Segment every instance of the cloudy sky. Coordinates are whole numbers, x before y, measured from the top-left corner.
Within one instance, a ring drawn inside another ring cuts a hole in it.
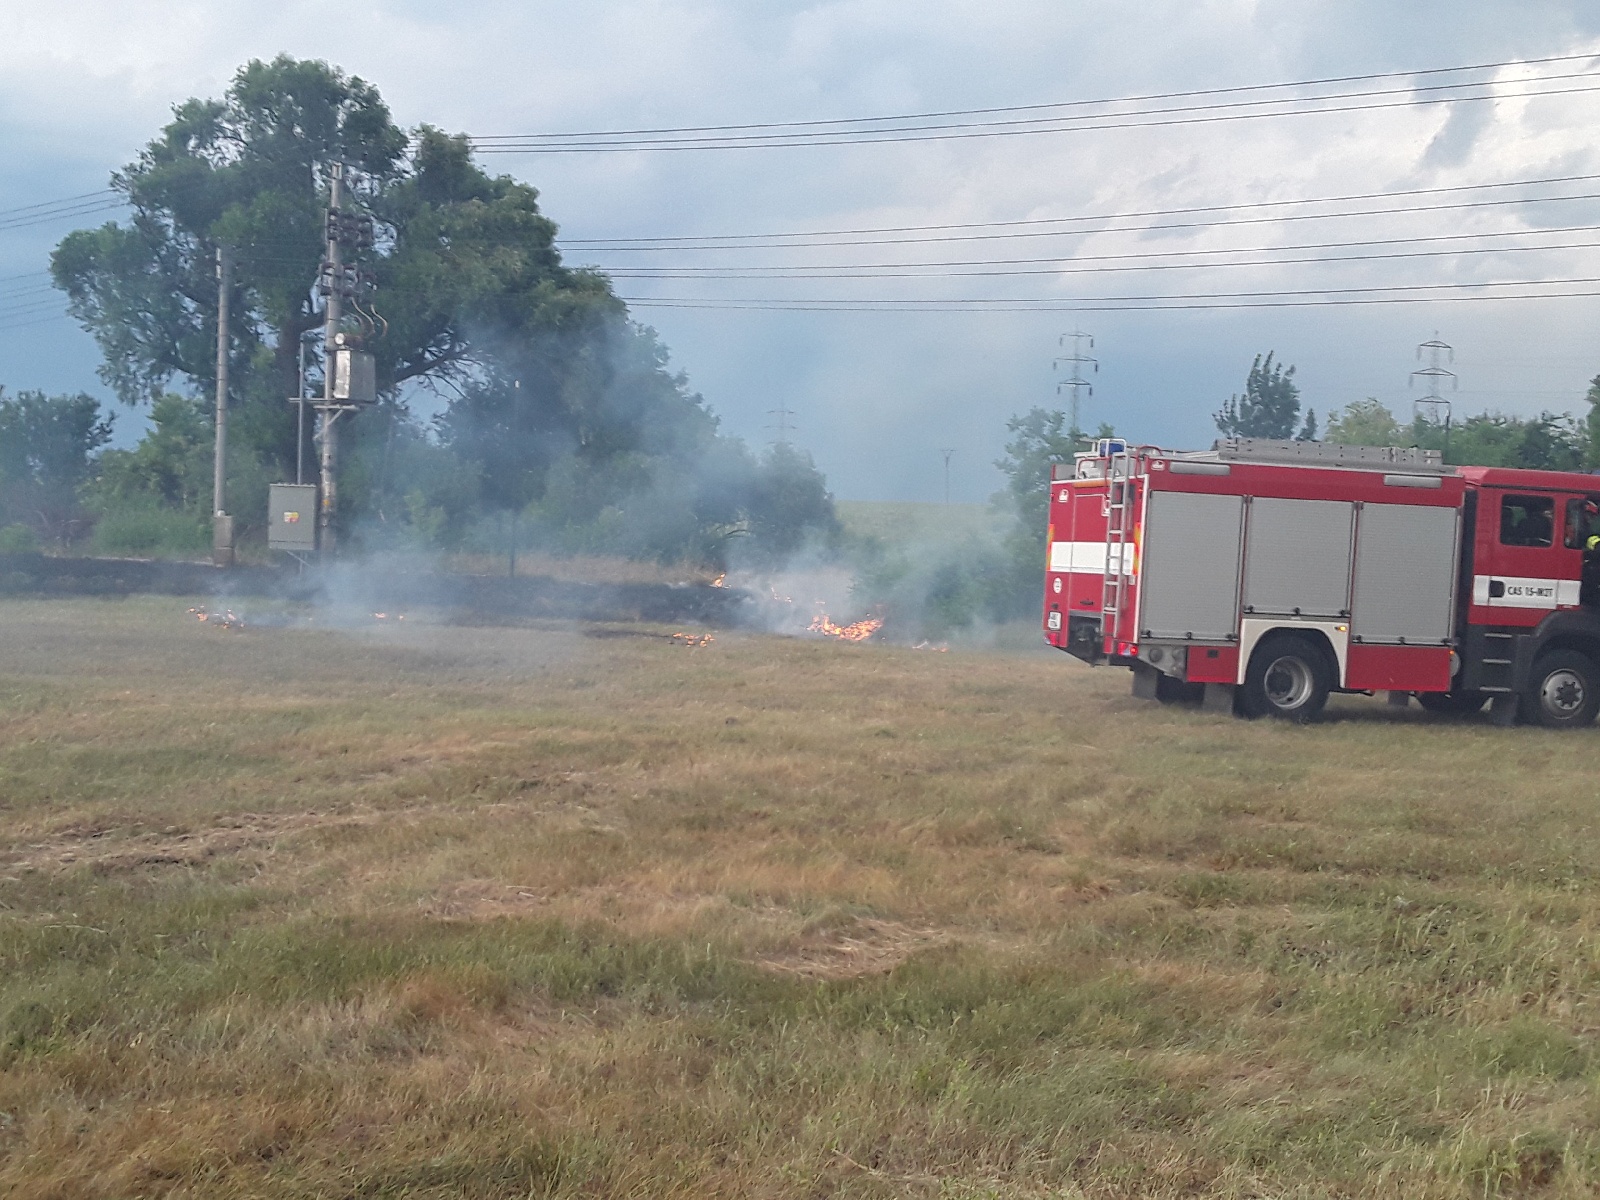
[[[0,210],[93,192],[190,96],[218,97],[241,62],[280,54],[324,58],[377,84],[402,125],[426,122],[479,136],[791,122],[1044,105],[1397,72],[1365,83],[955,119],[955,123],[1101,113],[1093,130],[754,149],[494,155],[491,166],[537,185],[573,261],[610,269],[623,296],[724,306],[638,305],[730,431],[761,444],[781,408],[844,499],[939,499],[944,448],[951,448],[954,499],[982,500],[995,490],[1006,418],[1036,405],[1057,405],[1062,333],[1092,332],[1099,366],[1083,415],[1146,442],[1209,445],[1212,414],[1263,350],[1295,365],[1305,401],[1321,413],[1369,395],[1409,414],[1417,344],[1437,333],[1455,347],[1456,412],[1572,410],[1600,365],[1600,297],[1550,294],[1600,291],[1600,276],[1600,57],[1427,76],[1428,69],[1600,53],[1600,8],[1590,0],[1147,0],[1139,5],[1040,0],[838,0],[822,3],[644,0],[551,4],[518,0],[285,2],[68,0],[0,12]],[[73,223],[5,226],[0,219],[0,384],[100,393],[94,344],[65,317],[37,307],[48,251]],[[938,226],[983,228],[809,240],[874,244],[623,250],[606,241]],[[1139,128],[1135,111],[1292,96],[1295,116],[1195,122],[1191,110]],[[1216,293],[1305,292],[1271,301],[1400,296],[1405,304],[1217,308]],[[1489,95],[1456,104],[1412,103],[1447,95]],[[1377,198],[1326,204],[1282,203],[1359,195]],[[1343,90],[1373,95],[1307,103]]]

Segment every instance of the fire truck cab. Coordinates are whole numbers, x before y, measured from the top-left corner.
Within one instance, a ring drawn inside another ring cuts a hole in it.
[[[1089,663],[1129,667],[1136,695],[1168,702],[1196,701],[1243,715],[1311,720],[1333,692],[1390,693],[1390,700],[1446,713],[1474,713],[1488,703],[1499,725],[1525,720],[1560,729],[1588,725],[1600,710],[1600,475],[1444,465],[1436,451],[1232,438],[1205,452],[1175,452],[1103,438],[1092,451],[1056,467],[1051,485],[1044,621],[1047,641]]]

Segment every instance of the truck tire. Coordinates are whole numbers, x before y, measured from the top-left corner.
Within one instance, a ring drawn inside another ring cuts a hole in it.
[[[1575,650],[1557,649],[1542,655],[1534,664],[1524,697],[1524,711],[1538,723],[1548,728],[1562,729],[1577,728],[1591,724],[1600,710],[1600,672],[1591,658]]]
[[[1275,634],[1264,639],[1252,654],[1240,697],[1241,712],[1248,717],[1270,716],[1304,724],[1315,719],[1323,709],[1333,685],[1332,671],[1322,650],[1307,638],[1292,634]]]
[[[1464,716],[1474,714],[1482,710],[1489,697],[1485,692],[1418,692],[1416,697],[1420,705],[1427,711],[1436,715],[1451,715]]]

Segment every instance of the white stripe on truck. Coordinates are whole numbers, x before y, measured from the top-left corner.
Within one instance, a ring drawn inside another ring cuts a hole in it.
[[[1579,602],[1580,582],[1575,580],[1561,580],[1542,578],[1475,575],[1473,582],[1473,602],[1481,606],[1544,609],[1577,606]],[[1491,586],[1494,582],[1502,585],[1502,594],[1493,596]]]
[[[1052,542],[1049,557],[1049,571],[1064,573],[1085,573],[1104,576],[1108,559],[1106,543],[1100,541]],[[1125,546],[1120,549],[1132,566],[1132,546]]]

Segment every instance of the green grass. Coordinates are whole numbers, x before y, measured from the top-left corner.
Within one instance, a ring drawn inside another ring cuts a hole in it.
[[[575,628],[208,628],[169,600],[4,604],[0,629],[0,1192],[8,1196],[1378,1196],[1591,1195],[1600,1184],[1600,832],[1593,775],[1595,737],[1443,721],[1349,697],[1312,728],[1245,723],[1132,701],[1125,675],[1050,658],[927,652],[726,634],[697,650],[646,637],[589,638]]]

